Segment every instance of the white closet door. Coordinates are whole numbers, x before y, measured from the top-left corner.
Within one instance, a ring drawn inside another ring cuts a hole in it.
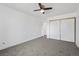
[[[51,21],[49,25],[49,38],[60,40],[60,31],[59,26],[59,24],[60,26],[59,21]]]
[[[61,40],[72,42],[74,42],[74,19],[64,19],[66,20],[61,20]]]

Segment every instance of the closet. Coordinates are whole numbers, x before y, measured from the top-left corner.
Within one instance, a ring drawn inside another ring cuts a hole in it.
[[[74,17],[71,18],[66,18],[54,20],[49,21],[49,38],[59,40],[67,41],[71,42],[75,42],[75,36],[76,32],[75,23],[76,25]]]

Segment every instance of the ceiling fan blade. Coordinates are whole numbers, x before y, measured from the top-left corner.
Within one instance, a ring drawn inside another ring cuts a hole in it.
[[[42,9],[36,9],[38,10],[33,10],[36,11],[40,11]]]
[[[45,8],[44,7],[41,3],[38,3],[38,4],[40,8],[41,9]]]
[[[53,8],[51,7],[47,8],[44,8],[44,10],[49,10]]]

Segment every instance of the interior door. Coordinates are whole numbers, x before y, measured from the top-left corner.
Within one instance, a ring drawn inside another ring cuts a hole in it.
[[[60,40],[60,21],[56,20],[54,21],[50,21],[49,26],[49,38]]]
[[[74,19],[63,19],[65,20],[61,20],[61,40],[72,42],[74,42]]]

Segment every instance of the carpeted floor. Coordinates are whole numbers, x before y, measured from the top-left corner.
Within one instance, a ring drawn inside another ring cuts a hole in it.
[[[46,39],[45,37],[42,37],[35,39],[24,43],[10,48],[5,49],[0,51],[0,55],[3,56],[79,56],[79,50],[75,45],[74,43],[64,41],[51,39]]]

